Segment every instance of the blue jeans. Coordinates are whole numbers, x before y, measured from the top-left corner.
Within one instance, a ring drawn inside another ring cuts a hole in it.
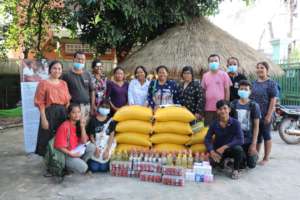
[[[109,162],[105,163],[100,163],[96,161],[90,159],[87,163],[90,171],[94,173],[97,172],[105,172],[109,171]]]

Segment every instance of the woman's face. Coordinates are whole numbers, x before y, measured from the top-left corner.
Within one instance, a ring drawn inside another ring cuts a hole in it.
[[[116,81],[123,81],[124,79],[124,71],[120,69],[119,69],[115,72],[114,77]]]
[[[187,71],[183,72],[183,75],[182,76],[184,81],[192,81],[192,75],[191,71]]]
[[[259,63],[256,67],[256,73],[258,77],[263,78],[267,77],[268,73],[268,71],[264,65],[260,64]]]
[[[76,106],[77,107],[73,107],[72,111],[69,113],[69,117],[71,121],[79,121],[81,117],[81,112],[80,108]]]
[[[136,72],[136,78],[140,81],[141,81],[145,80],[146,76],[146,75],[142,68],[138,68]]]
[[[61,78],[60,77],[62,74],[62,67],[60,63],[57,63],[53,65],[50,71],[50,76],[55,79]]]
[[[162,68],[160,68],[158,72],[158,80],[162,81],[166,81],[168,77],[168,73],[166,69]]]
[[[101,63],[97,63],[95,67],[93,69],[93,73],[99,75],[103,75],[104,68],[102,64]]]

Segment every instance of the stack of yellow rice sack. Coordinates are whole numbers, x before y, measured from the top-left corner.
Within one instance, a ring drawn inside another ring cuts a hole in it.
[[[117,142],[117,151],[128,151],[134,149],[139,150],[144,149],[148,149],[151,145],[150,139],[150,135],[152,132],[152,122],[151,124],[152,116],[152,110],[146,107],[134,105],[130,106],[125,106],[121,108],[117,111],[113,117],[114,120],[118,122],[116,128],[116,134],[115,138]]]
[[[155,122],[153,129],[154,133],[151,137],[151,143],[155,144],[153,149],[157,151],[164,151],[168,152],[173,151],[180,151],[186,149],[185,144],[190,140],[190,136],[192,133],[192,129],[189,123],[195,119],[195,117],[190,111],[183,107],[173,106],[168,106],[170,107],[159,108],[156,110],[154,118]]]
[[[186,145],[190,146],[190,149],[195,153],[197,152],[202,153],[206,152],[206,148],[204,143],[205,137],[207,133],[208,129],[208,127],[203,127],[199,132],[192,135],[190,139],[186,144]]]

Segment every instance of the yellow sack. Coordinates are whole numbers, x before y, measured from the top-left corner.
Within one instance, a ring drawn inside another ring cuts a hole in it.
[[[172,144],[179,144],[183,145],[187,143],[188,140],[189,142],[190,137],[187,135],[183,135],[168,133],[158,133],[160,134],[155,134],[151,136],[150,141],[155,144],[169,143]]]
[[[209,128],[208,127],[204,127],[200,130],[201,131],[192,135],[190,140],[185,144],[190,145],[204,143],[204,140],[206,135]]]
[[[194,115],[187,109],[185,107],[171,106],[170,107],[158,108],[155,113],[154,118],[158,121],[162,122],[171,121],[190,122],[196,119]]]
[[[136,133],[118,133],[115,138],[118,144],[128,144],[144,146],[151,146],[151,144],[150,140],[149,135],[142,134]]]
[[[191,146],[190,148],[194,154],[196,152],[202,153],[205,153],[207,150],[205,144],[195,144]]]
[[[129,152],[131,150],[147,150],[150,148],[148,147],[135,145],[127,144],[118,144],[116,150],[119,152],[125,151]]]
[[[188,123],[172,121],[168,121],[170,122],[156,122],[153,129],[155,133],[171,133],[182,134],[187,135],[192,134],[192,130],[190,124]]]
[[[178,151],[186,150],[186,147],[183,145],[174,144],[170,144],[164,143],[166,144],[156,144],[153,149],[156,151],[163,152]]]
[[[113,119],[116,121],[121,122],[119,121],[133,120],[150,121],[152,118],[152,110],[149,108],[142,106],[136,105],[132,105],[130,106],[125,106],[121,108],[114,114]]]
[[[150,122],[135,120],[130,120],[126,121],[122,121],[117,123],[116,130],[118,132],[130,132],[146,134],[150,134],[152,131],[152,124]]]

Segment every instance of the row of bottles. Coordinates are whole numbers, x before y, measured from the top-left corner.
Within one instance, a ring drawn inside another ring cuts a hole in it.
[[[132,150],[128,152],[126,151],[115,151],[112,156],[111,160],[121,161],[142,162],[148,162],[159,163],[163,165],[180,166],[184,167],[185,168],[192,168],[194,162],[208,161],[208,154],[201,153],[201,154],[198,153],[192,154],[192,151],[172,152],[165,152],[161,153],[149,150],[137,151],[139,150]]]

